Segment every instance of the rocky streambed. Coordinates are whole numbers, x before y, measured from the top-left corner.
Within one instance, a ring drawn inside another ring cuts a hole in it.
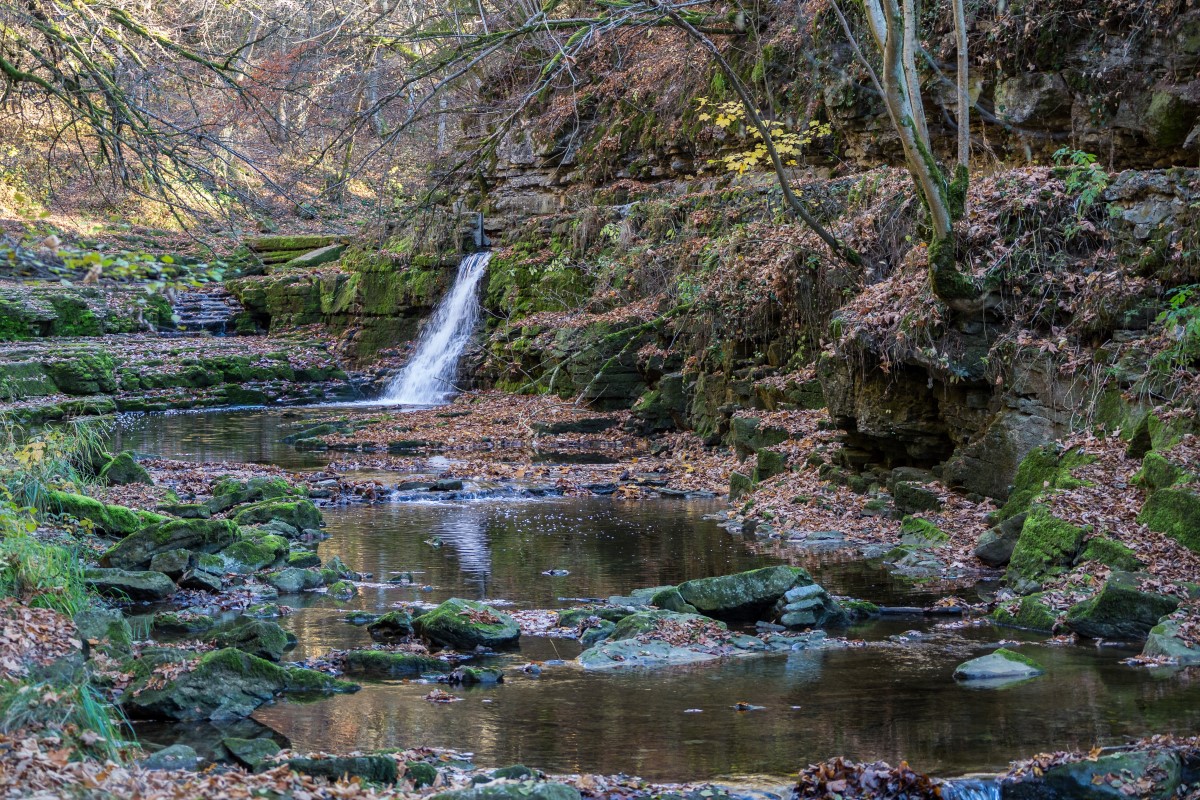
[[[144,744],[192,765],[209,761],[264,769],[282,757],[309,774],[340,770],[372,780],[393,780],[396,756],[352,756],[425,747],[473,753],[466,772],[524,762],[552,773],[633,774],[655,781],[709,780],[719,776],[774,775],[777,788],[800,766],[842,755],[863,763],[904,760],[941,775],[1000,771],[1014,758],[1195,729],[1200,719],[1200,695],[1170,669],[1129,666],[1141,645],[1080,646],[1072,640],[995,624],[971,612],[992,597],[995,586],[921,581],[835,545],[783,551],[709,519],[722,504],[704,499],[491,494],[475,496],[424,485],[369,503],[338,503],[349,476],[319,478],[328,463],[315,459],[287,477],[276,466],[210,462],[214,451],[266,461],[282,450],[270,425],[246,424],[220,430],[220,415],[205,415],[192,437],[163,437],[156,426],[179,418],[141,418],[143,442],[174,441],[173,463],[141,458],[158,486],[141,485],[137,463],[124,464],[126,488],[132,510],[66,496],[57,498],[64,515],[90,519],[97,535],[97,565],[87,578],[115,605],[76,620],[93,659],[90,669],[124,708]],[[312,765],[292,753],[341,753],[344,761]],[[1165,774],[1179,784],[1191,767],[1175,753]],[[375,473],[379,485],[402,485],[407,475]],[[444,762],[405,757],[443,771]]]

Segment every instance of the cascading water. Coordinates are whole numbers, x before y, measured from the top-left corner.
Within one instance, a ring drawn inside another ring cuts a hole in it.
[[[455,391],[454,383],[460,358],[474,331],[479,317],[480,306],[476,296],[479,283],[486,271],[492,253],[485,251],[466,256],[460,264],[454,284],[439,304],[421,332],[414,355],[390,384],[382,400],[386,403],[409,405],[435,405],[446,401]]]

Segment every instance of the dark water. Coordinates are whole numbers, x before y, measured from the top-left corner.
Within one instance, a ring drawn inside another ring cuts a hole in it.
[[[843,633],[866,644],[841,650],[811,651],[654,672],[585,673],[571,665],[549,666],[536,678],[511,669],[500,687],[454,689],[463,701],[440,706],[421,699],[433,688],[420,682],[366,682],[358,694],[303,704],[285,701],[259,710],[254,717],[288,737],[297,750],[345,751],[430,745],[472,751],[482,766],[522,762],[550,771],[625,772],[656,780],[696,780],[722,775],[785,774],[835,754],[861,759],[907,760],[917,768],[945,775],[1002,769],[1010,760],[1045,750],[1091,747],[1151,733],[1193,733],[1200,725],[1200,687],[1187,672],[1138,670],[1118,663],[1132,651],[1044,645],[1040,637],[988,626],[938,627],[933,620],[914,617],[873,621]],[[720,502],[671,500],[632,502],[602,498],[379,505],[326,510],[330,540],[319,547],[322,557],[340,556],[354,570],[374,573],[377,582],[412,571],[414,586],[363,585],[358,597],[342,604],[318,593],[283,599],[297,610],[283,621],[301,640],[295,659],[372,643],[365,630],[342,621],[348,610],[384,611],[394,606],[456,596],[507,602],[506,608],[556,608],[571,604],[559,598],[595,597],[777,563],[781,553],[755,555],[747,542],[702,518]],[[278,443],[279,426],[290,420],[276,411],[143,417],[125,441],[140,450],[202,460],[229,458],[272,461],[297,468],[309,457]],[[839,554],[788,557],[808,567],[832,591],[891,605],[926,605],[940,592],[893,577],[877,564]],[[955,665],[987,651],[1002,639],[1027,641],[1023,650],[1046,666],[1045,676],[1003,689],[971,689],[952,680]],[[501,667],[576,656],[579,645],[570,640],[523,637],[520,650],[493,660]],[[924,634],[901,644],[892,639],[914,629]],[[740,713],[731,707],[741,701],[764,709]],[[566,577],[543,576],[548,569],[569,569]]]

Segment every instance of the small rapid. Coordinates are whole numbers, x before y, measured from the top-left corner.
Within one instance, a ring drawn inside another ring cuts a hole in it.
[[[459,361],[476,327],[480,312],[477,290],[491,257],[491,252],[484,251],[466,256],[460,264],[454,284],[443,298],[422,330],[413,356],[391,382],[380,402],[390,404],[428,406],[446,402],[456,391],[455,381]]]

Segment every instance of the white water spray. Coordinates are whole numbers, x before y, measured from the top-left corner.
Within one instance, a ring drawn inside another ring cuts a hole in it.
[[[474,332],[481,308],[475,293],[492,254],[486,251],[467,256],[460,264],[454,284],[438,305],[432,317],[422,329],[414,355],[388,386],[382,402],[406,405],[435,405],[445,402],[455,391],[454,383],[460,358]]]

